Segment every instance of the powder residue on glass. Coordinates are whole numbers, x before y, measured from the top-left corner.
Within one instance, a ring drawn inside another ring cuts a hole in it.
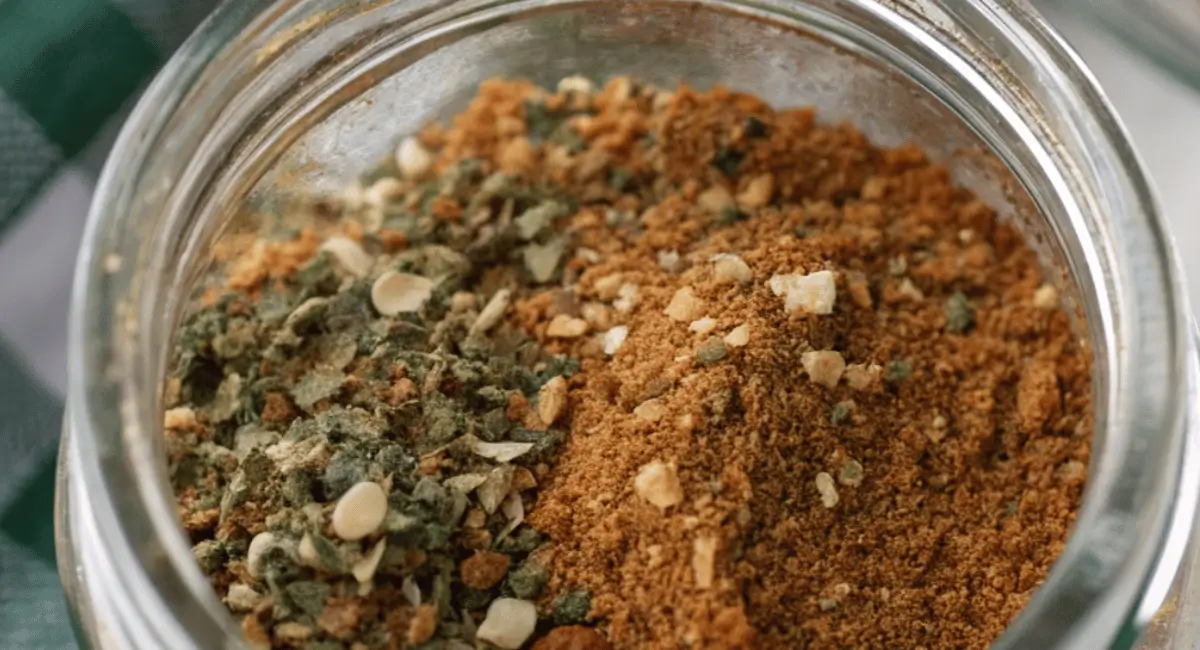
[[[256,227],[225,238],[179,335],[165,418],[168,458],[181,516],[198,562],[254,647],[341,650],[390,648],[577,650],[707,648],[986,648],[1025,604],[1065,545],[1086,478],[1092,426],[1090,356],[1018,231],[913,147],[878,149],[850,125],[821,125],[811,109],[776,110],[754,97],[720,88],[663,90],[622,76],[600,86],[573,76],[551,91],[520,81],[489,80],[463,113],[400,141],[393,159],[342,195],[249,212]]]

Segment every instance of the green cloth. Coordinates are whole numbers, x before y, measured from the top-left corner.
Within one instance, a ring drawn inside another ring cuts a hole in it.
[[[91,148],[101,130],[125,111],[159,66],[213,7],[217,0],[0,0],[0,238],[6,233],[49,180]],[[52,512],[57,441],[61,424],[62,398],[44,385],[0,335],[0,650],[66,649],[76,647],[55,568]]]

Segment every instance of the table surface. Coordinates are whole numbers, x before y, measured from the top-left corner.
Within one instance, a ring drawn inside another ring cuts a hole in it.
[[[1094,29],[1048,5],[1047,14],[1064,32],[1093,70],[1120,113],[1157,187],[1188,277],[1197,279],[1190,287],[1192,304],[1200,304],[1200,181],[1200,94],[1180,85]],[[66,384],[66,359],[65,348],[69,295],[76,251],[80,239],[102,145],[80,165],[59,175],[33,207],[33,211],[0,245],[0,299],[0,332],[7,336],[49,386],[62,393]]]

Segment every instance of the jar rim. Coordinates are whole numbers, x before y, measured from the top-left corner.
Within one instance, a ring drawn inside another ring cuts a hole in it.
[[[1097,413],[1097,427],[1116,433],[1097,456],[1077,527],[1047,580],[995,647],[1000,648],[1053,647],[1081,639],[1114,638],[1128,625],[1141,625],[1138,597],[1159,558],[1179,479],[1186,405],[1181,392],[1187,384],[1187,308],[1174,253],[1149,182],[1115,113],[1077,56],[1034,10],[992,0],[839,0],[843,4],[883,18],[959,71],[972,95],[1008,108],[999,115],[1024,133],[1023,145],[1059,176],[1053,182],[1071,226],[1105,244],[1083,255],[1104,294],[1088,318],[1094,333],[1111,346],[1104,350],[1107,413]],[[253,0],[224,4],[175,55],[146,92],[121,133],[98,183],[77,266],[70,324],[68,408],[76,428],[83,482],[98,520],[98,530],[120,565],[139,568],[127,576],[126,596],[146,612],[161,611],[169,589],[178,591],[165,602],[167,612],[184,621],[164,639],[186,640],[185,628],[236,633],[231,621],[187,553],[173,508],[164,494],[165,466],[145,440],[160,430],[147,398],[162,379],[143,353],[151,320],[163,317],[136,302],[150,274],[171,262],[159,257],[157,265],[113,271],[112,257],[142,253],[144,224],[131,223],[132,206],[171,189],[142,187],[142,173],[153,147],[171,146],[170,131],[199,80],[226,62],[225,45],[255,30],[259,39],[309,6],[336,4],[322,0]],[[589,4],[581,0],[507,0],[439,2],[431,0],[397,0],[417,17],[437,11],[478,11]],[[806,15],[796,0],[688,0],[687,5],[797,17]],[[1055,91],[1034,95],[1015,81],[1006,89],[996,81],[1036,75]],[[161,552],[139,557],[138,541],[159,537],[167,541]],[[991,37],[1007,48],[1005,61],[987,49]],[[909,52],[909,74],[920,75],[924,61]],[[958,111],[973,110],[961,96]],[[659,4],[678,4],[684,0],[652,0]]]

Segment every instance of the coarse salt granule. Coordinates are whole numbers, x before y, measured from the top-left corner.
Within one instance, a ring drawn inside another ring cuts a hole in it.
[[[825,508],[830,509],[836,507],[839,502],[839,496],[832,476],[826,472],[822,472],[817,474],[815,481],[816,486],[820,496],[822,504]]]
[[[426,174],[432,167],[434,163],[434,156],[420,142],[417,138],[410,136],[403,139],[397,148],[396,155],[397,167],[405,178],[411,180],[418,179]]]
[[[831,271],[824,270],[805,275],[793,274],[772,276],[767,284],[775,295],[784,297],[786,310],[790,312],[798,309],[808,313],[819,315],[827,315],[832,313],[836,300],[836,279]]]
[[[736,327],[727,334],[723,340],[726,346],[733,348],[745,347],[749,342],[750,336],[749,327],[746,323]]]
[[[801,355],[802,365],[812,381],[828,388],[836,387],[846,368],[845,362],[840,352],[834,351],[811,351]]]
[[[661,509],[669,508],[681,502],[684,497],[684,492],[674,466],[660,461],[653,461],[642,468],[635,479],[634,484],[635,492],[644,500]]]
[[[603,337],[603,349],[605,354],[610,356],[615,354],[622,346],[628,337],[629,329],[627,326],[617,326],[607,331]]]
[[[668,317],[677,322],[684,323],[689,323],[704,316],[705,304],[703,300],[695,296],[690,287],[683,287],[676,291],[664,312]]]
[[[497,598],[489,607],[485,618],[476,632],[476,638],[504,650],[519,650],[533,634],[537,623],[537,608],[532,602],[511,598]]]
[[[1033,305],[1039,309],[1048,310],[1055,309],[1059,304],[1059,293],[1056,287],[1050,284],[1044,284],[1035,291],[1033,298]]]
[[[753,278],[753,272],[747,263],[739,256],[731,254],[720,254],[712,257],[714,281],[720,284],[743,284],[751,282]]]

